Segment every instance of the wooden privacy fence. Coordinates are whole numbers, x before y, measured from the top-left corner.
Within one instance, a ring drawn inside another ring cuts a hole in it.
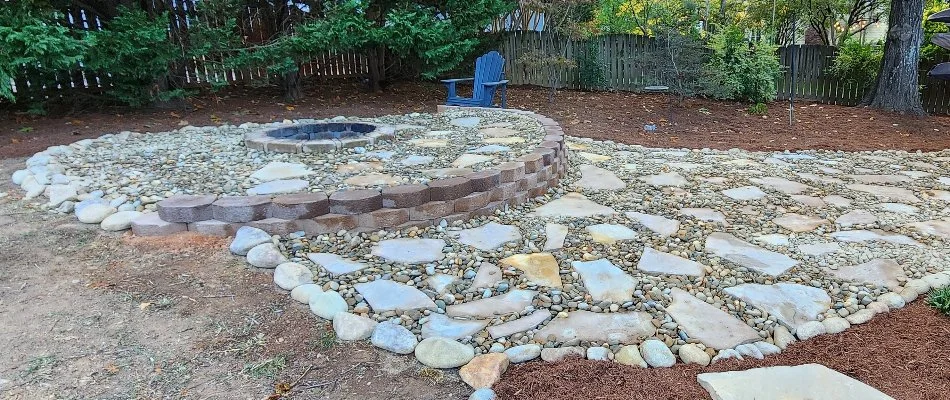
[[[514,84],[550,86],[550,79],[539,71],[526,68],[515,62],[521,55],[536,50],[551,54],[561,54],[577,62],[586,46],[594,45],[605,74],[605,86],[601,89],[627,91],[641,91],[645,86],[661,84],[662,80],[659,72],[650,58],[654,54],[655,46],[654,39],[638,35],[622,34],[601,35],[587,40],[576,40],[548,32],[524,31],[502,32],[497,48],[506,59],[506,77]],[[786,101],[792,93],[793,81],[795,98],[833,104],[854,105],[861,101],[864,92],[863,88],[837,78],[828,72],[836,51],[835,47],[819,45],[796,45],[779,48],[778,55],[784,72],[777,82],[777,99]],[[950,82],[928,77],[923,70],[920,78],[922,103],[926,111],[933,113],[950,113]],[[581,82],[578,69],[557,69],[559,87],[574,89],[590,89]]]

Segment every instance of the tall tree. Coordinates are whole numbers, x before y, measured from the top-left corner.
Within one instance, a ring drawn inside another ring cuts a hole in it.
[[[924,0],[893,0],[890,7],[889,26],[885,43],[883,58],[876,82],[862,101],[863,105],[886,110],[919,115],[924,114],[920,98],[918,83],[918,67],[923,34],[922,24]]]

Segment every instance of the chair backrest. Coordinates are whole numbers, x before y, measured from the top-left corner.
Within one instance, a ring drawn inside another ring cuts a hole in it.
[[[505,59],[496,51],[491,51],[477,58],[476,63],[476,67],[474,77],[474,87],[478,89],[483,82],[496,82],[502,79]]]

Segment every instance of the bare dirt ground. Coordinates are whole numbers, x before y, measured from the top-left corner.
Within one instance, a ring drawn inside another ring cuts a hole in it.
[[[252,270],[227,251],[225,240],[187,236],[169,239],[148,239],[112,234],[78,224],[72,217],[59,217],[26,208],[6,177],[23,165],[23,158],[0,159],[0,192],[11,193],[0,204],[0,398],[149,399],[465,399],[470,391],[453,371],[426,370],[412,358],[378,351],[366,343],[338,343],[329,327],[273,285],[269,272]],[[659,147],[738,148],[757,150],[820,148],[871,150],[880,148],[936,150],[950,147],[950,117],[917,118],[837,106],[806,105],[796,110],[800,122],[791,131],[785,124],[787,110],[774,103],[766,117],[748,115],[741,104],[692,100],[675,109],[670,123],[667,97],[616,93],[561,92],[555,104],[547,104],[545,90],[515,87],[509,94],[512,106],[536,110],[560,120],[569,134]],[[821,363],[864,381],[901,400],[944,398],[950,387],[950,320],[918,303],[838,335],[822,337],[791,347],[786,353],[765,360],[718,364],[707,369],[680,365],[670,369],[634,370],[617,364],[577,360],[555,364],[534,363],[512,367],[496,387],[501,399],[695,399],[707,397],[695,380],[696,373],[782,364]],[[361,93],[357,85],[311,86],[308,99],[292,105],[279,102],[277,93],[266,89],[235,89],[222,95],[197,97],[188,110],[101,110],[68,116],[36,117],[0,111],[0,157],[24,157],[50,146],[121,130],[164,131],[184,124],[203,125],[342,115],[372,116],[390,113],[431,112],[444,96],[441,86],[428,84],[397,84],[381,95]],[[643,133],[644,123],[658,123],[658,133]]]
[[[411,357],[377,351],[367,343],[336,343],[332,328],[312,315],[306,306],[295,302],[273,284],[270,272],[249,270],[243,260],[228,253],[226,240],[185,236],[168,239],[150,239],[105,233],[95,227],[82,226],[71,217],[56,217],[44,212],[23,209],[15,198],[0,199],[0,376],[0,399],[62,398],[67,399],[387,399],[462,399],[470,392],[453,371],[443,372],[424,368]],[[0,176],[9,176],[24,160],[3,160]],[[6,178],[0,191],[11,190]]]
[[[831,149],[848,151],[894,149],[933,151],[950,148],[950,116],[915,117],[881,112],[860,107],[848,107],[802,102],[795,104],[796,125],[788,126],[788,103],[771,103],[767,115],[749,115],[747,104],[688,98],[683,104],[671,108],[671,97],[664,95],[647,95],[624,92],[597,92],[561,91],[553,104],[547,103],[548,91],[534,87],[513,87],[508,92],[509,107],[536,111],[558,120],[568,134],[653,147],[671,147],[762,150]],[[381,93],[368,93],[357,83],[311,84],[305,90],[306,98],[295,104],[283,103],[280,93],[271,88],[234,87],[215,94],[207,94],[188,100],[189,107],[178,110],[145,109],[132,111],[118,108],[95,109],[72,115],[52,114],[47,117],[37,117],[15,112],[0,110],[0,157],[28,156],[51,145],[70,143],[81,139],[124,130],[147,132],[168,131],[187,124],[198,126],[232,123],[280,121],[284,119],[333,117],[338,115],[373,116],[396,113],[431,112],[444,101],[444,87],[431,83],[395,83]],[[657,124],[657,131],[650,133],[644,132],[645,124]]]

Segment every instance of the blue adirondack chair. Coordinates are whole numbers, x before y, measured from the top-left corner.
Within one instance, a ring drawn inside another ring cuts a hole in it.
[[[476,62],[475,78],[446,79],[441,81],[447,86],[448,95],[445,105],[485,107],[494,107],[493,100],[497,88],[500,92],[501,108],[506,108],[506,92],[508,80],[503,79],[504,75],[503,69],[505,60],[497,51],[491,51],[479,57]],[[473,96],[470,98],[457,96],[456,83],[473,81]]]

